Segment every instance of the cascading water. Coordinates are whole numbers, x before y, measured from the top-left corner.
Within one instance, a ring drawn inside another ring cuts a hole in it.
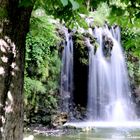
[[[135,107],[131,99],[131,92],[129,87],[129,83],[126,65],[125,60],[121,46],[120,31],[120,27],[116,26],[110,28],[107,26],[101,27],[96,27],[88,32],[96,38],[97,46],[93,46],[91,42],[93,42],[92,38],[86,38],[85,43],[89,50],[89,65],[88,86],[88,90],[87,113],[87,120],[79,122],[69,122],[64,125],[67,126],[72,126],[76,127],[81,128],[85,127],[89,129],[93,127],[102,128],[108,127],[127,128],[140,128],[140,122],[136,116]]]
[[[120,42],[120,31],[119,27],[113,27],[110,29],[106,26],[102,28],[97,26],[94,30],[93,34],[96,38],[97,41],[99,45],[95,53],[94,51],[95,49],[93,45],[91,45],[89,41],[87,41],[87,45],[90,49],[89,50],[89,73],[88,94],[88,101],[87,108],[88,112],[87,114],[88,120],[93,121],[111,121],[116,122],[129,121],[133,119],[134,119],[134,114],[132,104],[130,98],[131,94],[128,83],[129,83],[128,79],[126,66]]]
[[[73,42],[72,37],[70,33],[67,32],[69,31],[65,28],[64,30],[66,39],[64,46],[64,49],[62,53],[62,60],[61,77],[61,85],[60,89],[61,99],[62,100],[61,103],[61,111],[64,112],[69,112],[69,106],[71,103],[71,102],[73,95],[72,96],[73,90]]]

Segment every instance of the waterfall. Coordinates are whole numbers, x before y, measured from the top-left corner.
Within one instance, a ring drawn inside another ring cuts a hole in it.
[[[94,32],[93,30],[93,35],[96,39],[99,45],[96,50],[94,47],[96,47],[92,45],[88,39],[87,44],[87,45],[90,49],[89,50],[89,70],[88,91],[88,97],[87,110],[88,110],[87,114],[88,120],[93,121],[116,121],[114,122],[129,121],[133,119],[134,119],[133,105],[132,105],[130,97],[131,96],[131,92],[129,87],[129,83],[126,65],[124,56],[120,41],[121,41],[120,32],[120,28],[116,26],[110,28],[110,29],[106,26],[102,27],[95,27]]]
[[[73,42],[72,37],[70,33],[68,33],[68,31],[65,27],[64,29],[65,37],[66,39],[64,43],[64,48],[62,54],[62,60],[61,77],[61,85],[60,89],[61,99],[62,100],[61,103],[61,111],[63,112],[67,112],[71,111],[69,109],[73,96],[72,94],[73,92]]]

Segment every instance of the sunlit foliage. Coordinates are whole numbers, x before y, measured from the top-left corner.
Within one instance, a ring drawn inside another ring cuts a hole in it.
[[[33,122],[35,121],[39,123],[47,123],[48,119],[50,121],[46,116],[47,115],[54,111],[57,107],[57,98],[58,90],[59,84],[58,86],[59,81],[60,65],[61,67],[60,58],[58,52],[57,45],[56,45],[60,40],[58,36],[56,34],[56,30],[55,25],[50,21],[52,21],[50,17],[46,16],[46,15],[41,9],[37,11],[34,11],[33,15],[31,19],[31,24],[30,31],[27,36],[26,43],[26,57],[25,78],[25,101],[26,121],[29,122]],[[40,118],[38,114],[42,114],[41,113],[45,114]]]

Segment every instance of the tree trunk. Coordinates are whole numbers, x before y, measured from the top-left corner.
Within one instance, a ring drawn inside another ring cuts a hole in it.
[[[1,9],[3,10],[3,16],[2,18],[0,14],[0,140],[22,140],[23,138],[23,96],[24,70],[25,48],[25,40],[27,32],[28,32],[30,16],[31,15],[32,7],[19,7],[19,0],[0,0]]]

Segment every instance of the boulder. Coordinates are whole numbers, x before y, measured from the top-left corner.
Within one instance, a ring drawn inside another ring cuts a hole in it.
[[[63,124],[67,122],[68,118],[68,114],[65,112],[61,112],[57,114],[52,117],[52,124],[54,127],[58,127],[63,126]]]

